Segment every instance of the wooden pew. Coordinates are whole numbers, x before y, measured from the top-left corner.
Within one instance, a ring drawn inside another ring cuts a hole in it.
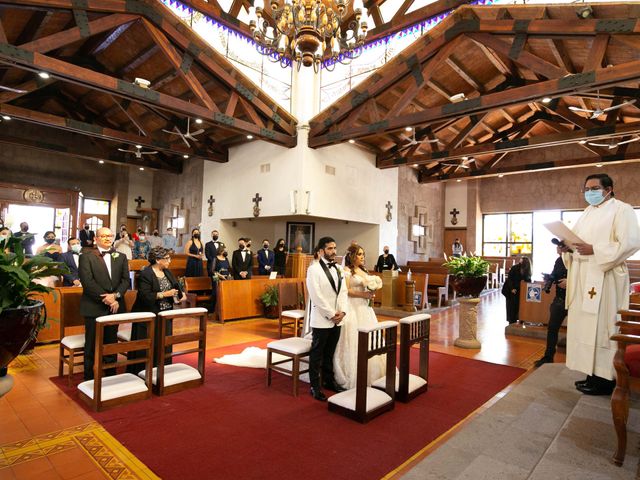
[[[428,295],[433,298],[433,297],[437,298],[437,305],[439,309],[441,307],[442,297],[448,304],[449,298],[449,290],[450,286],[449,282],[450,276],[448,273],[429,273],[429,282]]]
[[[421,305],[415,305],[420,310],[428,306],[428,292],[430,277],[428,273],[412,273],[412,279],[415,283],[415,293],[421,293]],[[404,307],[405,302],[407,273],[399,273],[397,278],[395,306],[398,308]],[[382,278],[382,273],[378,272],[369,272],[370,275],[376,275]]]
[[[212,300],[212,282],[211,277],[205,276],[200,277],[184,277],[184,292],[187,294],[195,294],[195,299],[196,305],[199,303],[206,303],[208,308]]]

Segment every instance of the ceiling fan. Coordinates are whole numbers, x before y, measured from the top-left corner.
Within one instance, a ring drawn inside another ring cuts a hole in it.
[[[201,128],[201,129],[194,131],[190,131],[190,118],[187,118],[187,125],[186,132],[182,132],[177,126],[173,126],[175,131],[165,130],[167,129],[162,129],[162,131],[169,134],[174,135],[180,136],[180,137],[188,147],[192,147],[191,146],[188,140],[196,141],[196,136],[202,134],[205,130]]]
[[[131,150],[118,148],[119,151],[127,153],[134,153],[137,159],[142,159],[144,154],[145,155],[153,155],[159,153],[156,151],[142,151],[142,147],[141,145],[137,145],[135,146],[136,150]]]
[[[412,146],[427,143],[441,143],[439,139],[436,138],[432,139],[425,139],[418,141],[416,138],[415,129],[412,130],[412,135],[410,138],[402,134],[403,138],[410,140],[409,141],[409,142],[402,146],[401,149],[405,149]]]
[[[601,109],[599,106],[600,97],[599,99],[599,91],[597,91],[597,96],[596,105],[598,105],[595,110],[585,109],[573,106],[569,106],[569,109],[576,112],[581,112],[590,113],[591,115],[588,119],[596,119],[603,114],[613,110],[619,109],[625,106],[630,105],[636,102],[636,99],[632,99],[622,103],[607,108]]]
[[[616,142],[612,140],[610,143],[606,143],[588,142],[587,143],[592,146],[603,147],[610,149],[612,149],[616,148],[621,145],[634,142],[640,140],[640,136],[636,135],[627,140]]]
[[[11,92],[20,94],[27,93],[27,91],[25,90],[16,89],[11,87],[3,86],[5,85],[0,85],[0,90],[3,90]]]
[[[471,158],[463,157],[461,163],[441,163],[441,165],[451,166],[455,166],[457,171],[458,168],[470,169],[470,164],[476,162],[475,158]]]

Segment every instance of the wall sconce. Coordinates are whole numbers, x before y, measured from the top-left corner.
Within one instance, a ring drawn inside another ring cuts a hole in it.
[[[305,213],[307,214],[307,215],[311,213],[311,191],[306,191],[307,199],[307,204]]]
[[[298,190],[290,190],[290,212],[293,214],[297,214],[298,212],[297,200],[298,194]]]

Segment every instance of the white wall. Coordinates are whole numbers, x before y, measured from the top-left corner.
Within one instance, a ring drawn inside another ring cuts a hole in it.
[[[450,181],[445,183],[445,200],[444,209],[445,228],[455,227],[460,228],[467,227],[467,192],[468,182],[452,182]],[[451,223],[452,216],[450,213],[454,208],[460,212],[460,213],[456,215],[458,221],[455,225]]]
[[[153,171],[141,171],[135,168],[129,168],[129,183],[127,207],[127,216],[135,216],[139,215],[136,210],[137,206],[135,199],[141,196],[145,201],[141,206],[141,208],[153,208]]]

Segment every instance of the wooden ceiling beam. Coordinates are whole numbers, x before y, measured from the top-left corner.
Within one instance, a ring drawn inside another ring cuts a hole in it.
[[[13,89],[22,91],[23,92],[0,91],[0,103],[7,103],[45,87],[55,82],[55,79],[43,79],[38,76],[34,76],[36,77],[23,83],[12,87]]]
[[[477,156],[502,152],[536,149],[576,143],[581,140],[592,140],[607,139],[627,135],[640,134],[640,121],[638,123],[586,130],[571,131],[514,140],[495,143],[484,143],[458,149],[429,154],[416,155],[410,158],[406,157],[378,160],[377,164],[379,168],[389,168],[409,163],[416,164],[425,164],[435,160],[442,161],[459,159],[464,156]]]
[[[587,57],[582,71],[586,72],[601,68],[609,42],[610,36],[609,34],[604,34],[600,33],[594,37],[591,48]]]
[[[148,138],[149,135],[139,121],[136,120],[132,114],[128,112],[128,108],[131,103],[129,100],[120,101],[112,96],[110,97],[120,110],[125,114],[132,124],[134,124],[141,134]]]
[[[467,100],[457,103],[434,107],[417,112],[394,117],[374,125],[367,125],[345,129],[331,135],[316,135],[310,134],[309,146],[315,148],[365,136],[377,133],[381,134],[396,130],[406,125],[422,125],[441,120],[461,117],[476,113],[480,113],[512,105],[526,104],[532,101],[536,102],[541,98],[548,95],[554,97],[573,92],[579,89],[586,90],[623,84],[640,79],[640,61],[634,61],[608,68],[596,70],[587,74],[572,75],[564,78],[542,81],[532,84],[499,92],[488,93],[477,98]]]
[[[472,115],[469,117],[469,121],[467,125],[461,129],[457,135],[452,141],[447,144],[444,150],[450,150],[458,148],[463,141],[469,136],[474,128],[486,117],[487,113],[479,115]]]
[[[165,35],[146,19],[142,19],[142,23],[153,40],[158,46],[165,56],[199,101],[210,110],[216,112],[220,112],[220,110],[203,87],[191,69],[191,65],[194,59],[190,54],[186,53],[181,56],[177,50],[173,47]]]
[[[453,56],[449,56],[445,61],[465,82],[469,84],[472,88],[480,93],[484,93],[485,89],[483,85],[468,72],[464,68],[458,60],[456,60]]]
[[[115,28],[112,32],[105,36],[105,38],[94,47],[93,47],[89,53],[90,56],[97,56],[111,46],[122,34],[126,32],[128,28],[132,25],[132,22],[122,24]]]
[[[296,141],[295,137],[271,130],[262,129],[251,123],[216,112],[157,91],[145,89],[113,77],[34,52],[29,52],[10,45],[0,44],[0,62],[18,65],[29,70],[39,71],[43,70],[58,78],[81,86],[153,106],[182,115],[205,119],[215,125],[223,126],[228,129],[251,134],[262,139],[290,147],[295,146]]]
[[[155,43],[137,55],[137,57],[130,62],[125,65],[117,71],[116,76],[123,77],[143,64],[153,56],[159,51],[159,46]]]
[[[548,38],[546,41],[547,45],[551,51],[559,67],[564,68],[567,72],[572,73],[576,72],[573,62],[566,50],[561,40],[552,38]]]

